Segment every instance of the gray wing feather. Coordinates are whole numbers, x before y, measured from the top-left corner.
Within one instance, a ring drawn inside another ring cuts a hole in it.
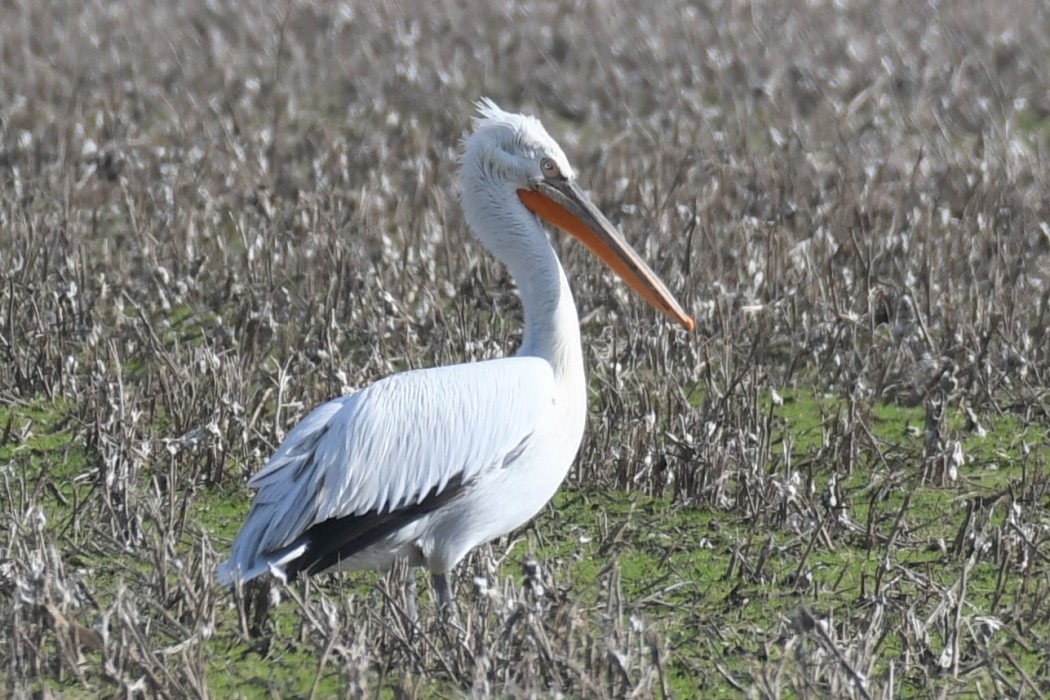
[[[329,401],[314,410],[292,430],[268,463],[247,484],[257,490],[249,515],[234,544],[230,559],[220,568],[220,578],[229,582],[237,571],[242,581],[254,577],[287,552],[290,544],[309,527],[332,518],[385,512],[418,503],[429,494],[440,493],[455,475],[467,483],[487,470],[502,467],[510,455],[519,454],[554,399],[554,379],[550,364],[538,358],[516,357],[485,362],[406,372],[383,379],[354,394]]]

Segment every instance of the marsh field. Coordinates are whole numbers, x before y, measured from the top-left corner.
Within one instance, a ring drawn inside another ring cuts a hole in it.
[[[890,2],[448,2],[391,4],[206,0],[71,3],[4,0],[0,14],[0,695],[15,697],[562,697],[1037,698],[1050,694],[1050,6],[1041,0]],[[457,157],[479,97],[538,116],[572,159],[584,187],[697,318],[693,335],[659,317],[577,244],[554,235],[580,307],[590,394],[589,432],[558,496],[529,526],[472,554],[456,572],[460,625],[440,620],[421,575],[419,631],[405,618],[404,571],[320,576],[279,589],[261,635],[213,576],[250,504],[246,481],[312,406],[395,371],[508,355],[520,339],[521,309],[508,274],[469,237],[457,200]]]

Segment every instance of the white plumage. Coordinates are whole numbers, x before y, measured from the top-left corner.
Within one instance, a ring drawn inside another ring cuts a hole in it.
[[[510,270],[519,287],[525,313],[525,335],[517,357],[400,373],[318,407],[294,428],[264,468],[248,482],[257,491],[248,516],[218,574],[221,582],[247,581],[270,571],[285,578],[332,569],[386,569],[399,557],[431,571],[442,603],[451,600],[446,574],[474,547],[507,533],[528,521],[548,502],[565,477],[582,439],[586,414],[586,389],[577,315],[568,282],[538,218],[543,218],[581,240],[656,307],[691,330],[693,323],[662,284],[578,188],[566,157],[536,119],[500,111],[491,101],[483,101],[473,134],[467,139],[462,165],[462,201],[469,228]]]

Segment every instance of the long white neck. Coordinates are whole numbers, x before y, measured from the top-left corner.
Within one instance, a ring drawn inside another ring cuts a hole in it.
[[[484,245],[506,266],[517,283],[524,307],[525,325],[523,342],[518,354],[543,358],[550,363],[558,380],[571,382],[580,392],[585,383],[578,317],[568,282],[554,250],[538,221],[521,203],[514,190],[502,188],[482,176],[466,181],[463,194],[463,204],[468,224]]]
[[[578,316],[567,278],[553,249],[542,230],[537,231],[543,242],[529,259],[504,260],[518,285],[523,304],[525,324],[523,342],[517,354],[540,357],[551,363],[556,375],[569,374],[583,376],[583,361]],[[539,227],[533,220],[532,225]]]

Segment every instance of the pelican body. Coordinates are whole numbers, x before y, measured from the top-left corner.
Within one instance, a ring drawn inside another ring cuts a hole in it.
[[[256,492],[249,514],[218,574],[224,584],[242,583],[267,573],[286,579],[335,569],[387,569],[399,558],[430,571],[441,603],[452,599],[447,575],[470,550],[516,529],[536,515],[561,485],[579,449],[585,427],[587,391],[577,312],[567,279],[540,221],[544,221],[577,238],[656,308],[691,331],[694,325],[664,285],[580,189],[565,154],[535,118],[501,111],[492,101],[483,100],[462,157],[462,204],[468,226],[482,244],[511,271],[523,302],[525,327],[522,345],[515,357],[399,373],[317,407],[293,429],[266,465],[247,482]]]

